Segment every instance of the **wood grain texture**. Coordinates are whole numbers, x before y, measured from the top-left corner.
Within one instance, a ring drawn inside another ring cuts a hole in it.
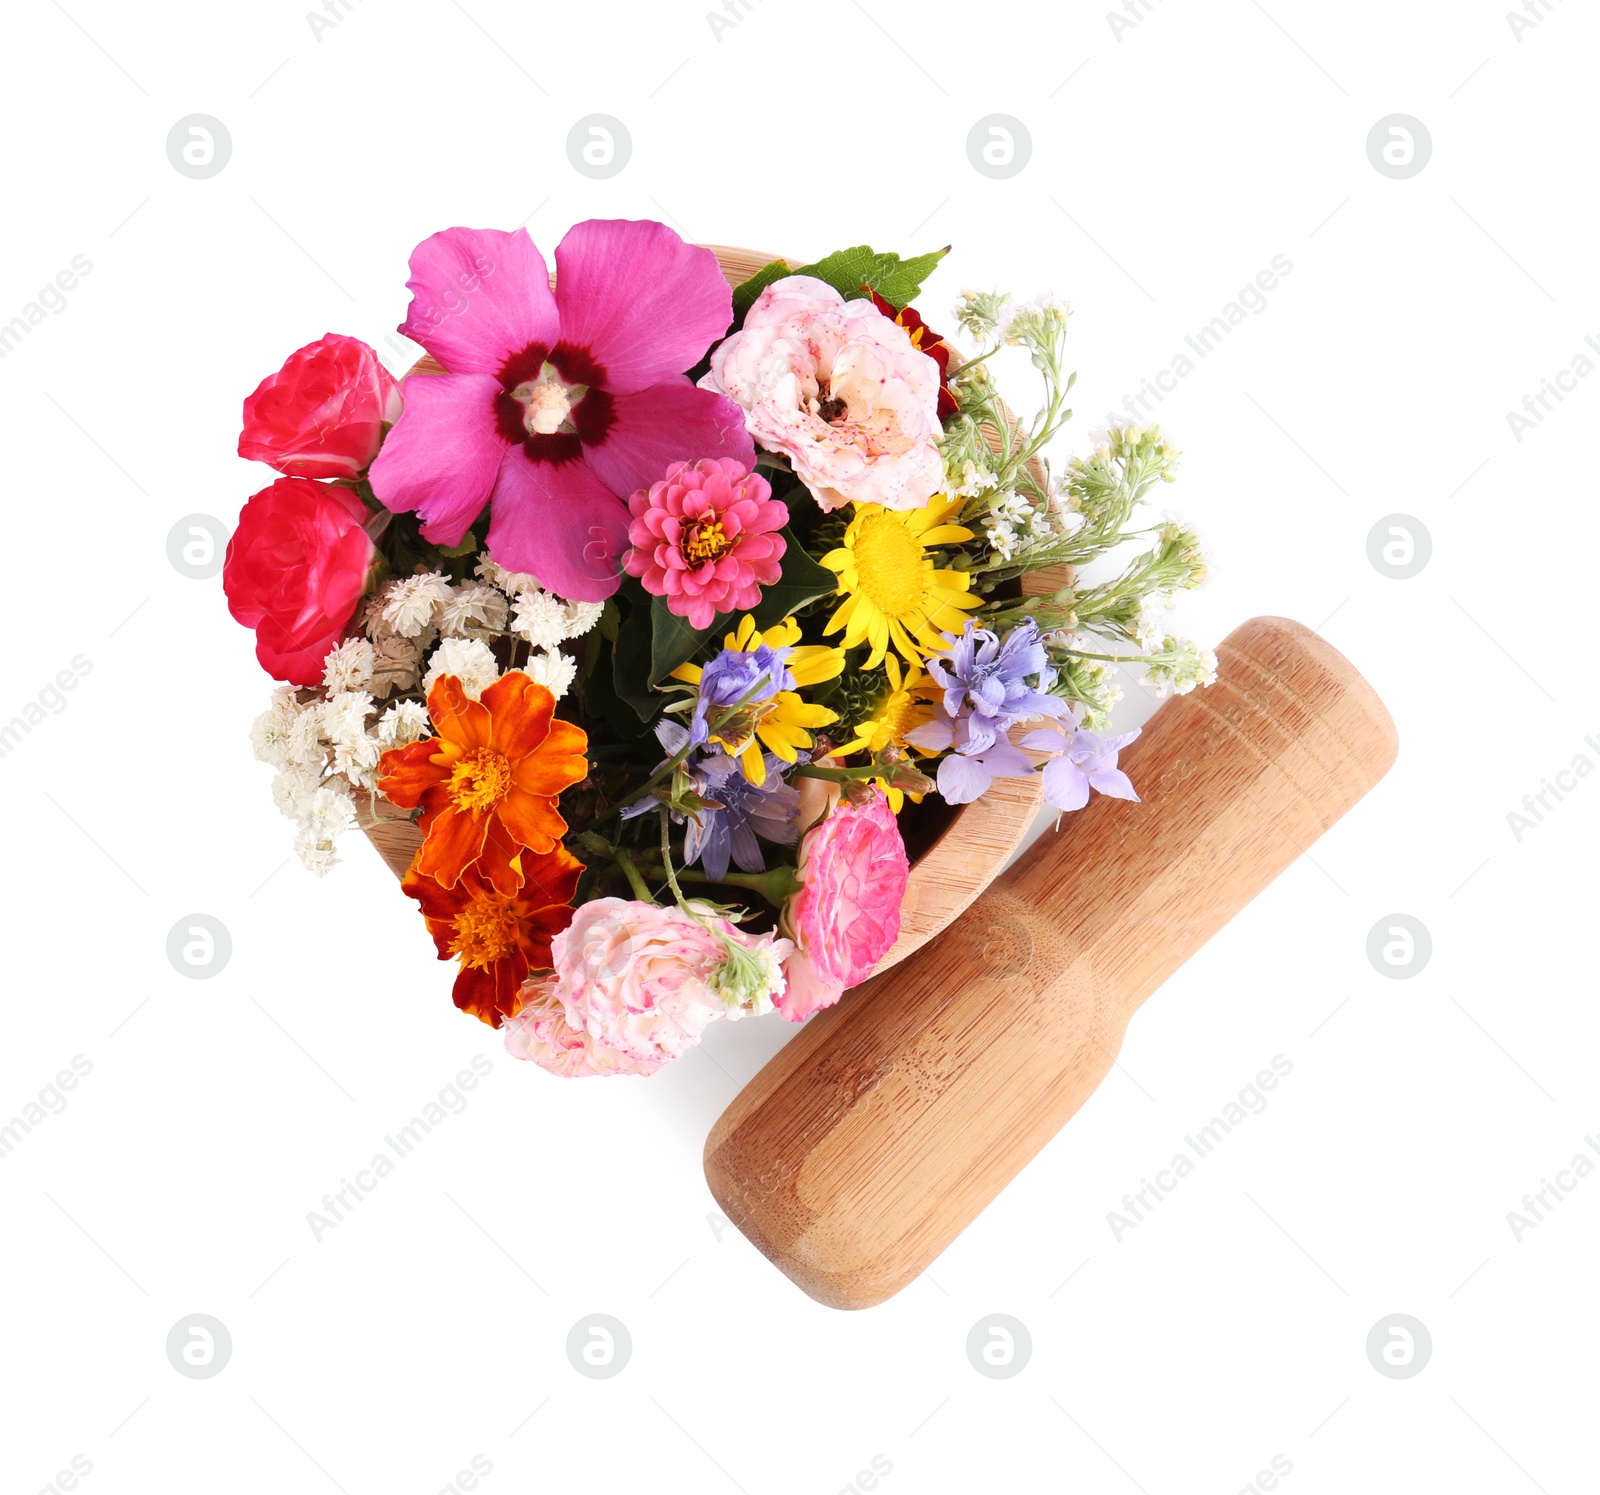
[[[1373,691],[1348,662],[1312,631],[1285,619],[1259,618],[1242,625],[1221,645],[1218,683],[1166,703],[1121,759],[1144,799],[1140,804],[1097,798],[1044,837],[942,936],[813,1020],[746,1087],[715,1125],[705,1149],[706,1177],[722,1211],[809,1295],[830,1306],[858,1309],[887,1300],[923,1271],[1078,1110],[1111,1068],[1133,1011],[1177,968],[1383,777],[1397,752],[1393,723]]]
[[[357,809],[358,823],[369,841],[395,876],[403,879],[416,853],[422,845],[423,836],[411,814],[381,796],[358,790],[353,793]]]
[[[1001,779],[983,799],[962,808],[937,842],[913,865],[903,905],[900,935],[875,968],[879,972],[889,969],[943,929],[973,902],[1014,852],[1042,802],[1042,789],[1036,777]],[[411,819],[381,798],[376,802],[383,823],[367,825],[368,814],[363,804],[363,831],[396,876],[402,878],[423,838]],[[730,285],[739,284],[778,256],[730,246],[709,245]],[[408,373],[430,375],[445,372],[438,363],[425,354]],[[1051,573],[1043,583],[1052,592],[1067,580]]]

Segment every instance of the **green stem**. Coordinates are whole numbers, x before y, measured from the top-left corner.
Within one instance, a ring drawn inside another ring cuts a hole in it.
[[[1152,654],[1129,654],[1123,655],[1091,652],[1068,648],[1061,651],[1074,657],[1122,664],[1135,663],[1149,664],[1166,662],[1174,657],[1164,653]]]
[[[596,818],[593,824],[598,824],[645,799],[655,787],[674,772],[699,745],[691,740],[664,762],[631,799],[612,807]],[[763,679],[758,681],[739,700],[729,706],[708,724],[707,738],[715,736],[722,726],[755,697],[758,692],[767,686],[768,682]]]
[[[885,770],[881,765],[870,765],[855,767],[829,767],[816,765],[802,764],[791,770],[792,776],[819,779],[842,783],[860,779],[868,779],[881,776]]]
[[[664,804],[660,811],[661,837],[661,857],[666,879],[676,901],[681,908],[684,904],[685,900],[673,867],[670,848],[670,818],[668,809]]]
[[[612,857],[624,874],[638,899],[644,902],[654,905],[656,901],[652,893],[629,854],[620,848],[612,848]]]
[[[800,881],[793,868],[785,865],[763,873],[747,873],[730,871],[716,878],[692,869],[680,869],[677,874],[680,879],[696,883],[736,886],[757,892],[775,907],[781,907],[789,895],[798,890]],[[647,864],[643,870],[653,875],[664,875],[664,868]]]

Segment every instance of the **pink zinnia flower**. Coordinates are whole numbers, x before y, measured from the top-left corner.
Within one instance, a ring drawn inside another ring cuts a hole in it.
[[[909,863],[894,814],[883,795],[875,791],[871,799],[860,805],[840,801],[823,821],[807,833],[801,844],[797,868],[805,884],[787,903],[780,926],[793,938],[798,949],[786,964],[787,989],[775,1003],[786,1018],[797,1023],[838,1000],[843,991],[865,980],[899,935],[901,906],[909,876]]]
[[[662,223],[591,219],[573,226],[555,251],[558,285],[552,292],[545,260],[526,233],[448,228],[421,243],[410,259],[412,303],[400,331],[423,345],[447,373],[410,376],[403,383],[405,409],[369,472],[374,491],[387,508],[420,514],[424,538],[445,546],[458,545],[488,502],[492,505],[487,541],[491,556],[508,570],[531,573],[564,598],[598,602],[615,591],[629,527],[622,497],[657,478],[673,461],[728,455],[750,466],[755,452],[738,407],[717,394],[698,389],[684,376],[731,320],[731,292],[710,251],[687,244]]]
[[[729,457],[672,464],[664,478],[630,497],[632,549],[625,558],[626,572],[641,579],[646,592],[665,597],[669,609],[698,629],[710,627],[717,612],[754,609],[760,598],[760,587],[778,581],[787,541],[777,533],[789,519],[786,507],[772,497],[767,480]]]

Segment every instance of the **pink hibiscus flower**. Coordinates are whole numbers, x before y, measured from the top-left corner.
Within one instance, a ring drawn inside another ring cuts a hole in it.
[[[731,291],[710,251],[688,244],[660,222],[589,219],[572,227],[556,249],[557,287],[552,292],[545,260],[526,233],[448,228],[421,243],[410,258],[412,304],[400,331],[421,344],[447,372],[410,376],[402,384],[405,408],[369,472],[374,492],[390,510],[418,512],[425,539],[446,546],[459,544],[487,502],[491,505],[487,544],[492,557],[508,570],[532,573],[549,589],[568,599],[598,602],[615,591],[630,533],[625,497],[659,479],[671,462],[725,456],[753,466],[754,448],[739,407],[721,395],[696,388],[684,375],[731,322]]]

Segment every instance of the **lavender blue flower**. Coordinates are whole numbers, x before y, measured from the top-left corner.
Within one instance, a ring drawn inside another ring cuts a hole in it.
[[[741,708],[737,716],[719,730],[721,740],[735,742],[748,735],[744,721],[745,715],[759,716],[758,708],[782,691],[794,691],[796,684],[786,665],[791,650],[762,644],[752,651],[725,648],[703,668],[688,732],[697,746],[708,740],[710,719],[737,705]]]
[[[789,766],[770,753],[765,755],[767,774],[762,786],[750,784],[737,760],[718,748],[708,748],[686,759],[682,769],[694,794],[708,804],[693,816],[674,814],[674,820],[685,823],[684,865],[699,863],[710,878],[721,879],[733,861],[743,872],[762,872],[766,866],[757,836],[780,845],[794,844],[798,833],[799,790],[782,780],[781,771]],[[670,758],[690,741],[690,731],[677,722],[659,721],[655,732]],[[628,819],[658,810],[658,802],[648,799],[621,812]]]
[[[1139,729],[1106,738],[1081,729],[1069,718],[1063,730],[1045,729],[1029,733],[1023,740],[1023,746],[1055,755],[1042,769],[1046,802],[1063,811],[1080,810],[1089,800],[1091,788],[1104,795],[1137,802],[1139,797],[1127,775],[1117,767],[1118,751],[1139,736]]]
[[[745,872],[764,871],[764,859],[757,837],[782,845],[793,844],[797,837],[799,791],[780,777],[785,764],[773,754],[766,754],[767,776],[762,786],[755,786],[745,777],[737,760],[720,751],[706,753],[693,771],[698,780],[696,793],[721,808],[706,808],[686,821],[684,856],[687,864],[699,861],[707,875],[718,880],[728,871],[730,858]]]
[[[1067,702],[1047,692],[1056,679],[1034,621],[1026,618],[1001,640],[993,631],[977,628],[969,618],[960,637],[946,633],[949,649],[928,661],[928,673],[942,689],[931,720],[906,735],[906,741],[927,752],[943,752],[937,779],[940,795],[950,804],[968,803],[985,793],[995,777],[1025,775],[1034,771],[1032,762],[1005,735],[1017,722],[1044,717],[1071,719]]]
[[[1029,775],[1035,770],[1029,757],[1004,737],[999,737],[986,748],[969,752],[959,746],[940,760],[937,776],[939,794],[948,804],[966,804],[978,798],[987,791],[995,777]],[[963,719],[956,724],[958,728],[967,725]]]
[[[1048,693],[1056,678],[1034,620],[1030,618],[1017,625],[1001,640],[992,630],[977,628],[969,618],[960,637],[945,633],[950,648],[927,662],[928,673],[943,690],[943,715],[950,720],[968,720],[966,746],[956,749],[968,753],[982,753],[1017,722],[1042,716],[1060,717],[1069,710],[1062,699]]]

